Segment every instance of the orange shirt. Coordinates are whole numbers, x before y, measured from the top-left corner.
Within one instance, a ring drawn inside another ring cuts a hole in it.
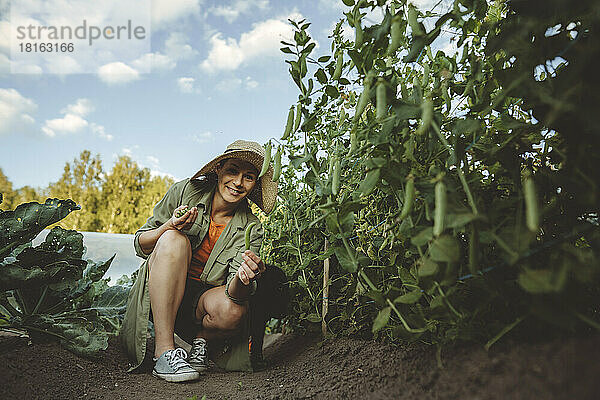
[[[192,256],[192,258],[188,272],[188,277],[199,281],[205,265],[213,248],[222,232],[225,228],[227,224],[217,224],[211,219],[208,231],[200,246]]]

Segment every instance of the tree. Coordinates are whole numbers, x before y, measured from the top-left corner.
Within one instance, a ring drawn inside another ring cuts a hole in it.
[[[142,169],[128,156],[121,156],[115,164],[111,172],[107,175],[102,187],[102,203],[105,209],[101,214],[103,231],[111,233],[133,233],[144,224],[146,219],[152,212],[153,207],[162,197],[169,186],[173,183],[171,179],[159,177],[151,178],[150,170],[146,168]]]
[[[67,162],[62,175],[58,181],[49,185],[48,190],[49,196],[64,199],[70,198],[82,207],[81,211],[71,214],[61,222],[62,226],[69,229],[73,229],[85,231],[99,231],[101,227],[101,218],[98,214],[100,204],[103,173],[100,157],[97,153],[96,157],[92,157],[90,151],[85,150],[80,153],[79,159],[74,159],[72,165]]]
[[[12,184],[4,174],[0,167],[0,192],[3,196],[3,200],[0,204],[0,210],[8,210],[13,209],[14,198],[16,194],[13,190]]]

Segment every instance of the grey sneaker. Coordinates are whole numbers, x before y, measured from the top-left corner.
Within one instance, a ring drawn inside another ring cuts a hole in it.
[[[184,349],[180,348],[165,351],[158,359],[154,359],[156,362],[152,372],[153,376],[163,379],[169,382],[181,382],[199,379],[199,373],[191,367],[187,360],[186,362],[187,354]]]
[[[192,343],[192,345],[187,361],[191,366],[195,370],[199,372],[205,372],[208,368],[208,354],[207,343],[204,338],[195,338]]]

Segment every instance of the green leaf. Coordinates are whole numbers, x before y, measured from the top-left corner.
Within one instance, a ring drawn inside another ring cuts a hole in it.
[[[432,227],[427,227],[419,232],[419,233],[411,238],[411,243],[416,246],[422,246],[428,243],[433,237],[433,231]]]
[[[444,226],[448,228],[459,228],[464,226],[478,218],[478,216],[472,213],[463,213],[457,214],[447,213],[445,219]]]
[[[290,48],[286,47],[282,47],[284,48],[280,48],[280,52],[281,51],[284,53],[289,54],[293,54],[293,52]]]
[[[317,323],[321,322],[322,319],[318,314],[314,313],[310,313],[306,318],[309,322],[316,323]]]
[[[386,326],[388,322],[390,317],[391,309],[390,307],[386,307],[381,310],[380,310],[373,323],[372,330],[373,333],[375,333],[382,329]]]
[[[339,95],[337,88],[331,85],[327,85],[325,89],[325,91],[329,97],[333,98],[337,98]]]
[[[418,271],[418,276],[423,278],[425,277],[429,277],[434,275],[437,274],[438,270],[438,266],[435,262],[428,258],[422,260],[419,266]]]
[[[422,293],[421,289],[416,289],[412,291],[404,294],[398,297],[394,300],[394,303],[410,304],[414,304],[415,303],[421,298],[422,294]]]
[[[331,58],[331,56],[322,56],[318,58],[318,62],[323,63],[324,63],[330,60]]]
[[[554,271],[546,269],[535,270],[526,268],[519,275],[518,282],[521,287],[528,292],[537,294],[542,293],[560,292],[565,286],[567,278],[567,268],[563,266],[558,271]]]
[[[66,217],[71,212],[81,208],[71,200],[47,199],[44,204],[32,202],[19,205],[14,211],[6,211],[0,214],[0,251],[0,259],[9,254],[11,250],[19,245],[32,241],[44,228]]]
[[[65,261],[59,261],[49,265],[45,265],[43,269],[36,267],[27,269],[20,266],[16,261],[6,258],[0,265],[0,291],[23,288],[40,288],[49,284],[61,281],[64,277],[75,274],[81,270]]]
[[[358,264],[355,258],[350,255],[344,246],[336,246],[334,249],[335,255],[343,269],[347,271],[352,273],[356,272],[358,268]]]
[[[429,249],[429,253],[431,257],[434,261],[449,262],[457,262],[460,257],[460,248],[458,243],[456,239],[452,236],[447,235],[443,235],[436,239],[430,244]]]

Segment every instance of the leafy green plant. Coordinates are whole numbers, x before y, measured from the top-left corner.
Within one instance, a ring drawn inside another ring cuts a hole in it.
[[[296,108],[303,122],[296,131],[286,127],[282,141],[289,162],[280,179],[282,201],[266,223],[268,261],[287,270],[293,291],[291,321],[306,326],[321,320],[322,259],[332,257],[328,325],[336,333],[358,333],[442,344],[454,340],[475,340],[490,345],[519,325],[541,332],[551,325],[568,330],[600,328],[598,197],[598,134],[589,111],[600,105],[597,82],[584,89],[581,76],[593,76],[594,65],[586,55],[600,51],[594,28],[600,22],[594,1],[582,1],[575,8],[563,2],[456,0],[446,12],[419,10],[403,1],[343,1],[349,8],[333,31],[332,55],[312,56],[316,44],[310,38],[308,21],[290,21],[295,30],[294,42],[282,42],[292,78],[300,92]],[[445,30],[460,49],[454,55],[430,47]],[[344,19],[356,31],[355,41],[345,39],[341,32]],[[367,27],[364,15],[378,11],[384,17]],[[325,240],[331,245],[324,253]]]
[[[109,336],[116,334],[119,324],[119,317],[124,311],[129,288],[122,286],[108,287],[103,277],[115,257],[99,262],[84,259],[83,235],[73,230],[66,230],[58,226],[52,229],[40,245],[33,247],[32,240],[47,226],[57,222],[79,207],[71,200],[47,199],[44,204],[33,202],[19,205],[14,211],[0,211],[0,329],[26,331],[33,342],[52,338],[57,339],[66,348],[78,354],[90,357],[98,356],[98,350],[107,349]]]

